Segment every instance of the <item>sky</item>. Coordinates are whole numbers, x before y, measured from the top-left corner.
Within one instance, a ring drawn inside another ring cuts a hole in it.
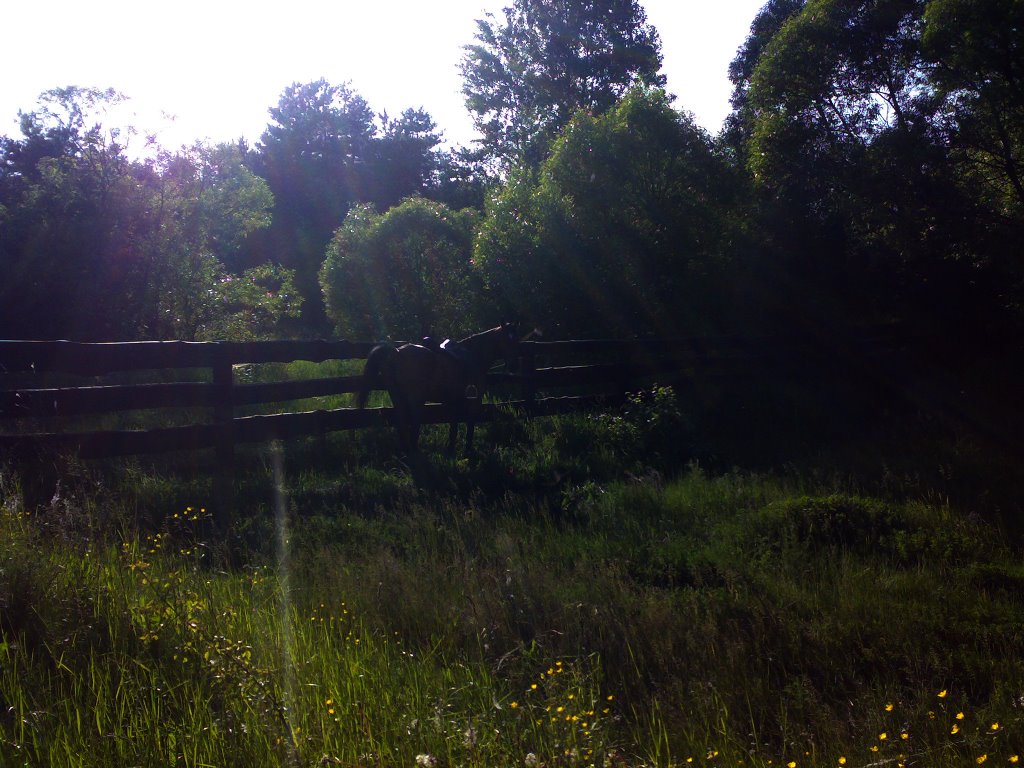
[[[476,136],[461,93],[460,63],[463,46],[473,42],[476,20],[488,12],[499,13],[511,0],[293,0],[272,6],[250,0],[93,0],[50,0],[46,2],[16,2],[5,10],[5,38],[0,50],[0,133],[18,137],[17,111],[32,111],[42,91],[70,85],[114,89],[129,97],[126,114],[113,120],[156,134],[159,145],[172,150],[199,140],[218,142],[244,138],[254,144],[269,122],[268,112],[289,84],[325,79],[334,85],[347,82],[377,111],[396,115],[408,107],[428,110],[451,145],[467,144]],[[713,133],[719,130],[729,108],[728,66],[764,0],[640,0],[661,37],[667,90],[676,96],[675,107],[692,112],[698,122]]]

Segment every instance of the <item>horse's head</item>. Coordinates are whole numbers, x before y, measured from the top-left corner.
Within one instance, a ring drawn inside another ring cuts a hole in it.
[[[469,353],[482,371],[498,360],[502,358],[511,369],[518,357],[518,346],[519,342],[516,325],[509,323],[504,323],[499,326],[473,335],[461,340],[455,345]]]
[[[494,330],[499,338],[499,353],[495,358],[504,358],[508,370],[513,371],[517,369],[519,360],[521,356],[521,344],[532,339],[543,337],[543,331],[538,327],[533,328],[524,335],[521,335],[519,324],[511,322],[503,324]]]
[[[519,346],[521,341],[519,333],[518,324],[514,323],[504,323],[498,328],[499,334],[498,348],[499,352],[498,357],[503,358],[507,369],[511,371],[517,367],[520,351]]]

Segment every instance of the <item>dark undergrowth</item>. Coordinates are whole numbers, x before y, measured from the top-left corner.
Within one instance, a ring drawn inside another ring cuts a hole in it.
[[[1020,480],[1014,459],[952,417],[905,407],[829,421],[809,409],[798,428],[785,419],[802,395],[775,391],[732,410],[689,410],[666,388],[635,396],[620,412],[523,421],[512,416],[481,427],[475,456],[444,458],[444,430],[427,430],[422,456],[403,460],[390,433],[381,431],[244,450],[239,457],[238,511],[228,532],[216,523],[206,456],[183,456],[98,467],[65,460],[53,472],[61,481],[43,504],[28,509],[21,488],[33,480],[10,469],[2,474],[0,756],[3,765],[685,765],[690,760],[722,765],[958,765],[1015,761],[1024,747],[1024,570],[1020,544]],[[738,413],[758,430],[736,429]]]

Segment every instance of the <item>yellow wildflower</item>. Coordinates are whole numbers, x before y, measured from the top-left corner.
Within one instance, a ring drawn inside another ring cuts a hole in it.
[[[990,731],[995,732],[999,730],[1001,725],[997,722],[993,722],[990,727]]]
[[[887,703],[885,706],[885,711],[888,712],[892,712],[895,706],[891,703]]]
[[[987,754],[983,754],[981,755],[975,759],[976,764],[980,765],[987,761]]]
[[[838,759],[838,765],[842,766],[846,765],[847,760],[844,756],[840,756]]]
[[[951,729],[950,733],[952,734],[950,735],[956,735],[960,730],[959,726],[956,724],[954,724]]]
[[[1008,759],[1008,762],[1012,764],[1017,764],[1019,761],[1019,757],[1017,754],[1013,754],[1015,755],[1011,755]]]
[[[943,698],[947,697],[948,693],[948,690],[944,689],[937,694],[938,698]]]
[[[957,713],[956,718],[956,719],[961,721],[964,720],[965,716],[963,712],[962,711]]]
[[[887,732],[883,732],[879,734],[878,738],[881,742],[887,739]]]

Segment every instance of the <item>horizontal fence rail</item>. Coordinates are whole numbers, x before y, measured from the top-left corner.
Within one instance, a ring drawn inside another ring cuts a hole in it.
[[[163,341],[92,343],[61,341],[36,341],[0,340],[0,373],[55,371],[90,376],[122,371],[135,371],[151,369],[174,369],[207,368],[227,364],[286,362],[301,360],[314,362],[364,358],[375,344],[371,342],[322,341],[204,342]]]
[[[356,360],[365,358],[375,343],[343,341],[186,342],[81,343],[75,341],[0,341],[0,452],[11,454],[42,450],[69,450],[89,458],[219,448],[232,444],[307,436],[392,424],[391,408],[346,408],[241,416],[234,412],[239,408],[355,393],[360,389],[363,377],[356,375],[261,383],[235,382],[235,366],[303,361]],[[696,343],[668,355],[650,342],[590,341],[527,342],[522,343],[520,372],[490,372],[489,385],[509,395],[504,405],[477,404],[477,421],[489,421],[508,409],[532,415],[551,415],[620,401],[629,385],[656,374],[675,374],[708,356]],[[64,422],[70,418],[144,410],[189,408],[213,410],[207,422],[175,427],[68,431]],[[46,386],[52,376],[95,378],[117,373],[146,371],[179,372],[205,368],[209,380],[127,384],[82,383],[78,385]],[[424,407],[423,423],[445,423],[453,417],[449,406],[432,404]],[[559,358],[612,357],[619,362],[567,365],[547,364]],[[5,430],[2,424],[34,420],[46,421],[48,431]],[[552,396],[549,390],[592,389],[584,394]]]
[[[0,457],[31,457],[54,452],[73,452],[88,458],[214,449],[221,486],[232,484],[235,445],[312,436],[393,424],[393,409],[344,407],[299,411],[301,401],[357,393],[363,381],[359,374],[250,383],[244,367],[275,363],[365,360],[375,342],[332,341],[191,342],[173,341],[110,343],[0,340]],[[516,369],[489,372],[488,383],[500,403],[473,403],[476,422],[523,415],[544,416],[620,404],[629,392],[651,385],[745,375],[752,367],[829,368],[829,357],[815,340],[724,337],[679,339],[523,341]],[[175,412],[189,424],[153,428],[110,428],[128,412]],[[451,406],[432,404],[423,408],[422,423],[444,423],[453,419]],[[865,335],[852,342],[864,348],[892,348],[892,343]],[[238,412],[254,406],[279,412],[253,415]],[[93,420],[93,428],[74,427],[75,419]],[[177,379],[131,383],[131,378]]]
[[[217,448],[225,457],[233,444],[306,436],[392,424],[391,408],[341,408],[240,416],[235,409],[289,403],[358,392],[363,377],[355,375],[256,383],[235,380],[235,367],[271,363],[343,361],[364,359],[376,343],[342,340],[330,341],[193,342],[173,341],[108,343],[0,340],[0,453],[16,454],[33,449],[78,451],[82,456],[97,457]],[[504,408],[531,415],[547,415],[621,402],[626,392],[661,379],[661,384],[698,376],[735,375],[747,365],[766,361],[780,365],[828,365],[816,356],[813,338],[707,337],[680,339],[526,341],[520,345],[519,370],[490,372],[489,385],[505,396],[505,405],[477,404],[477,421],[490,421]],[[174,427],[69,431],[66,421],[73,418],[159,409],[207,409],[210,417],[204,422]],[[148,371],[183,373],[206,370],[205,381],[175,381],[151,383],[51,383],[55,377],[91,378]],[[450,408],[441,404],[424,407],[423,423],[441,423],[451,419]],[[4,426],[33,420],[46,424],[43,431]],[[863,335],[859,343],[870,346],[879,341]]]

